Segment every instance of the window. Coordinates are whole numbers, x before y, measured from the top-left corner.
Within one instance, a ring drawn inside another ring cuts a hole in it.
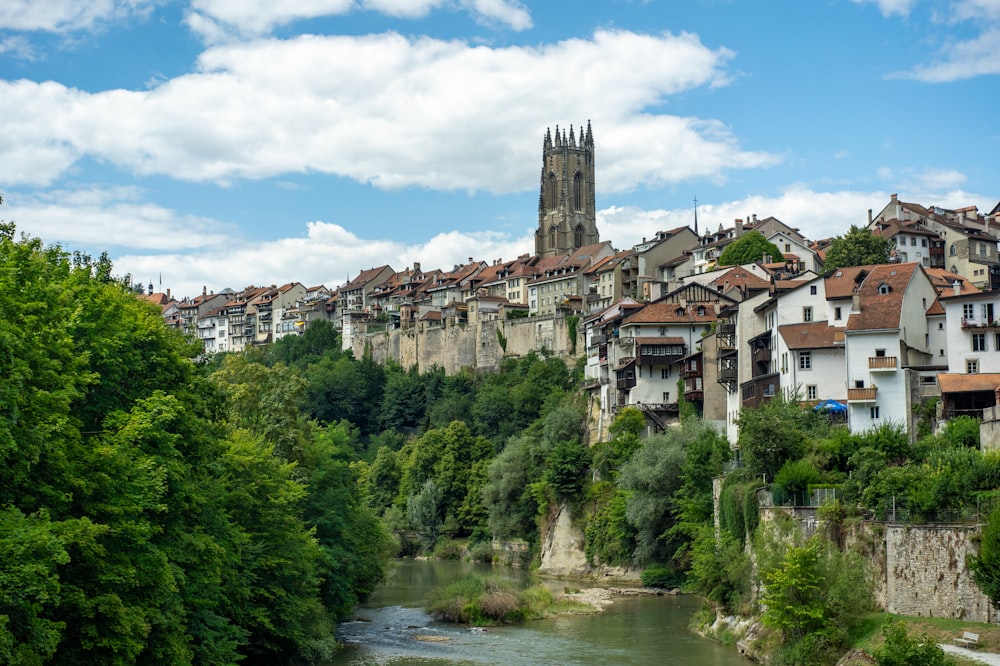
[[[813,308],[810,306],[803,306],[803,322],[811,322],[813,319]]]
[[[952,256],[956,256],[957,254],[957,248],[955,244],[951,244],[949,248],[949,255]]]
[[[875,352],[875,356],[878,357],[884,357],[886,356],[885,349],[876,349]]]
[[[880,283],[878,287],[878,293],[882,295],[890,293],[891,289],[889,285],[885,283]],[[905,260],[905,254],[904,257]]]
[[[810,288],[810,295],[816,295],[817,293],[817,286],[815,285],[811,285]]]
[[[979,253],[980,257],[986,257],[988,252],[986,243],[982,243],[980,244],[979,245]]]
[[[670,367],[666,367],[661,369],[661,379],[666,379],[670,378]]]
[[[986,322],[992,322],[994,318],[993,314],[994,312],[992,303],[988,303],[986,304],[982,304],[981,310],[982,314],[982,319]]]
[[[842,315],[841,312],[841,307],[836,307],[835,310],[835,318],[836,320],[840,320]]]
[[[967,303],[963,305],[963,309],[962,318],[965,320],[970,320],[974,319],[974,304]]]
[[[912,246],[916,246],[916,240],[918,240],[914,237],[911,237],[910,240],[910,245]]]
[[[971,374],[977,374],[979,370],[978,361],[976,360],[970,360],[966,362],[966,373]]]
[[[986,333],[973,333],[972,336],[972,352],[982,352],[987,351],[986,346]]]
[[[811,351],[800,351],[799,354],[799,370],[810,370],[812,366],[811,361]]]
[[[670,402],[670,393],[668,392],[663,392],[663,403],[665,404],[669,404]]]
[[[938,330],[943,330],[943,322],[939,322],[938,325]]]
[[[928,246],[928,242],[926,238],[921,239],[921,243],[922,247],[926,247]]]
[[[790,252],[791,250],[791,248],[790,243],[785,243],[784,247],[784,251],[786,252]]]
[[[807,385],[806,389],[807,395],[807,400],[816,400],[818,393],[816,385]]]
[[[584,232],[582,227],[578,226],[575,231],[574,238],[575,248],[581,248],[584,243]]]
[[[574,196],[574,208],[579,211],[583,209],[582,182],[582,174],[578,171],[574,177],[574,186],[573,190]]]
[[[871,406],[870,409],[870,419],[880,419],[880,413],[879,406]]]
[[[864,380],[855,380],[855,388],[865,388],[864,384]]]

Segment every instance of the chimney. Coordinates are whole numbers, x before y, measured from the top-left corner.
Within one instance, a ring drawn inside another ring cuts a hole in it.
[[[166,291],[166,295],[168,300],[172,299],[171,298],[171,289],[168,287]]]
[[[861,310],[860,298],[858,294],[854,293],[852,297],[852,312],[860,312]]]
[[[735,237],[738,238],[742,235],[743,227],[743,220],[738,218],[735,221]]]
[[[872,221],[872,210],[870,207],[867,212],[868,225],[871,225]]]
[[[207,285],[204,285],[202,295],[205,296],[207,295]]]
[[[960,281],[956,279],[953,284],[952,286],[954,295],[957,296],[961,294],[961,286],[962,286]]]

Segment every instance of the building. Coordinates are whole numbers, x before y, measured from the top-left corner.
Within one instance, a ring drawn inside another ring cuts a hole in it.
[[[600,241],[596,223],[595,172],[594,141],[589,121],[585,133],[582,127],[578,143],[572,125],[568,134],[556,127],[554,138],[548,129],[544,138],[539,203],[539,221],[535,236],[535,253],[543,258],[568,254],[577,249]]]

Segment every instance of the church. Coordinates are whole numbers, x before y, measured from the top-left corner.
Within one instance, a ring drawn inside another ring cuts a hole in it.
[[[589,120],[585,130],[581,127],[578,141],[571,125],[568,133],[556,127],[554,135],[547,129],[544,139],[539,201],[539,221],[535,237],[535,255],[548,257],[570,254],[579,248],[600,242],[596,222],[595,175],[594,144],[591,126]]]

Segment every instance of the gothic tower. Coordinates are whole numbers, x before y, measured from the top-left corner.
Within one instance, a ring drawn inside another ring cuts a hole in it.
[[[571,125],[568,135],[556,127],[554,138],[548,129],[544,137],[539,204],[539,221],[535,239],[535,253],[540,256],[551,256],[569,253],[582,246],[598,243],[600,239],[596,225],[594,142],[589,120],[584,134],[582,126],[578,143]]]

